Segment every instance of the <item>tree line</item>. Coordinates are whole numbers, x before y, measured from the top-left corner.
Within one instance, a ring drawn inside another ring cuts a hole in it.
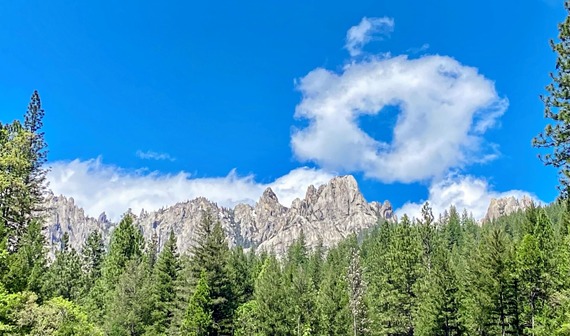
[[[38,93],[34,92],[23,123],[0,125],[0,182],[2,187],[0,202],[2,217],[0,224],[0,332],[7,335],[565,335],[570,334],[570,203],[566,197],[547,207],[538,206],[482,224],[452,207],[436,220],[428,204],[423,206],[421,218],[412,220],[406,216],[397,221],[381,221],[372,230],[348,237],[337,246],[326,251],[320,246],[309,250],[302,234],[283,256],[228,247],[226,235],[220,223],[208,212],[203,213],[189,253],[179,254],[175,233],[171,232],[168,241],[160,243],[156,235],[147,241],[127,213],[112,232],[109,245],[105,246],[101,232],[93,231],[78,251],[70,246],[68,233],[64,234],[53,260],[48,258],[42,223],[46,147],[41,130],[43,113]]]
[[[380,335],[401,336],[424,335],[570,335],[570,71],[570,19],[569,15],[559,26],[558,40],[550,42],[557,55],[556,70],[544,96],[545,116],[552,121],[532,143],[537,147],[551,150],[541,158],[546,164],[556,167],[560,174],[560,197],[552,205],[532,207],[482,224],[452,206],[436,220],[427,202],[419,219],[404,217],[396,221],[380,221],[373,229],[347,237],[334,248],[307,247],[303,233],[283,256],[236,247],[230,249],[221,224],[208,212],[203,212],[189,253],[179,253],[175,234],[171,231],[168,241],[159,243],[156,235],[147,242],[129,214],[125,214],[111,234],[110,243],[106,247],[101,232],[93,231],[78,250],[70,246],[68,234],[64,234],[54,257],[49,259],[43,230],[47,148],[42,130],[44,113],[38,92],[34,92],[23,121],[0,125],[0,335]],[[565,1],[565,8],[570,13],[570,1]]]

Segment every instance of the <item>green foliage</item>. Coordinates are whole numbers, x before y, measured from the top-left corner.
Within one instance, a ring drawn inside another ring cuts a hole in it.
[[[224,335],[229,333],[232,327],[233,315],[235,308],[235,295],[228,269],[229,254],[229,250],[225,234],[219,221],[215,221],[210,213],[206,212],[203,216],[200,225],[197,229],[195,241],[191,251],[193,255],[191,263],[194,278],[202,277],[202,273],[204,273],[208,287],[210,300],[209,305],[212,316],[212,322],[210,326],[209,334],[218,335]]]
[[[130,260],[126,266],[124,272],[119,276],[117,284],[111,293],[106,304],[105,328],[108,335],[142,335],[148,327],[148,323],[151,321],[152,305],[152,300],[150,284],[150,271],[148,264],[135,260]]]
[[[135,227],[131,214],[126,214],[112,234],[108,253],[102,266],[102,277],[109,289],[115,288],[114,287],[129,261],[141,259],[144,248],[144,239],[139,228]]]
[[[48,297],[62,297],[69,300],[79,300],[82,291],[81,262],[80,256],[69,244],[69,236],[66,232],[62,239],[62,243],[61,250],[56,252],[55,261],[48,267],[47,272],[44,278],[42,292]]]
[[[176,243],[176,238],[173,231],[171,231],[168,240],[159,255],[153,271],[151,283],[151,300],[153,305],[151,315],[152,324],[150,328],[154,334],[161,334],[166,332],[170,326],[172,319],[174,315],[176,295],[175,288],[176,281],[179,274],[180,268]]]
[[[251,300],[239,306],[236,312],[235,325],[235,331],[234,335],[239,336],[253,336],[264,335],[260,333],[260,328],[258,320],[259,312],[257,301]]]
[[[212,328],[212,324],[215,323],[213,319],[213,313],[210,307],[212,306],[212,301],[210,291],[208,284],[208,277],[206,271],[202,271],[198,282],[194,292],[189,302],[182,328],[186,335],[192,335],[196,336],[209,335]]]
[[[67,300],[60,297],[53,298],[41,305],[36,304],[32,298],[24,306],[22,310],[18,312],[18,328],[23,331],[28,335],[83,336],[93,336],[104,335],[99,329],[88,321],[87,316],[78,306]]]
[[[35,220],[28,225],[24,234],[20,239],[21,247],[13,253],[7,256],[8,264],[8,270],[4,275],[3,281],[6,285],[7,289],[13,292],[17,292],[27,290],[33,291],[37,293],[41,293],[42,282],[46,266],[46,257],[45,238],[42,232],[42,228],[39,221]]]

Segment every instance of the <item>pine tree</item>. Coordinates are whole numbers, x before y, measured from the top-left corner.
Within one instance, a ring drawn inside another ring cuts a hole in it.
[[[254,260],[249,260],[247,255],[244,252],[242,247],[238,246],[231,250],[228,265],[228,274],[231,280],[231,285],[235,300],[234,307],[237,307],[251,300],[253,295],[254,285],[253,271],[252,269]]]
[[[349,335],[351,331],[351,316],[349,306],[349,288],[347,278],[339,275],[344,274],[348,267],[348,263],[345,255],[345,251],[338,247],[329,251],[326,257],[326,261],[323,266],[322,277],[317,297],[317,312],[319,320],[318,326],[317,335]]]
[[[112,234],[109,247],[109,251],[102,266],[102,277],[109,289],[112,289],[129,261],[141,258],[144,248],[144,239],[139,228],[135,227],[131,214],[126,214],[122,219],[117,227]]]
[[[74,301],[78,299],[81,293],[82,282],[81,269],[81,262],[80,257],[76,250],[69,245],[69,235],[66,231],[63,236],[61,242],[61,249],[56,252],[55,260],[49,267],[47,271],[43,286],[43,291],[47,297],[55,297],[60,296],[66,299]]]
[[[46,144],[41,130],[44,113],[38,93],[34,91],[26,113],[23,126],[17,121],[9,125],[0,125],[0,144],[2,149],[0,157],[0,232],[3,243],[10,252],[15,252],[21,244],[20,240],[26,233],[28,227],[32,221],[41,221],[39,211],[43,209],[44,201],[44,192],[46,188],[46,171],[43,167],[47,157]]]
[[[17,219],[22,208],[21,204],[22,202],[21,195],[25,195],[26,185],[26,172],[31,171],[32,163],[28,158],[27,146],[32,135],[24,129],[18,121],[15,121],[11,124],[4,125],[0,124],[0,166],[0,246],[3,251],[15,251],[15,242],[17,239],[17,235],[22,233],[24,229],[23,223]]]
[[[31,163],[30,168],[25,177],[26,189],[28,194],[26,202],[23,202],[23,206],[21,210],[21,217],[26,227],[32,219],[38,216],[38,211],[42,210],[44,206],[44,193],[46,189],[46,179],[47,169],[43,168],[47,160],[47,145],[44,139],[44,134],[41,130],[43,126],[43,120],[45,113],[41,106],[41,101],[38,92],[34,90],[25,116],[24,124],[24,128],[30,135],[28,147],[28,157]]]
[[[182,328],[183,332],[187,335],[199,336],[210,335],[214,321],[213,318],[213,313],[211,309],[212,302],[210,294],[210,289],[208,285],[208,276],[206,271],[202,271],[200,277],[193,294],[189,302]]]
[[[151,321],[152,303],[150,275],[151,273],[147,263],[139,259],[133,259],[128,261],[122,273],[118,276],[116,284],[108,297],[106,304],[106,314],[104,323],[107,335],[142,335],[149,327],[149,322]]]
[[[140,230],[133,224],[133,220],[130,214],[126,214],[112,233],[108,252],[105,257],[101,267],[101,277],[96,281],[87,298],[85,303],[92,319],[100,323],[108,319],[109,315],[113,313],[109,307],[116,298],[114,297],[116,288],[122,275],[130,264],[138,265],[141,261],[144,248],[144,239]],[[131,266],[131,277],[135,272],[135,266]],[[123,288],[129,288],[125,282]]]
[[[5,275],[4,282],[9,290],[15,292],[28,290],[40,293],[44,274],[46,266],[46,257],[45,238],[42,232],[42,227],[39,221],[34,220],[29,225],[20,241],[22,243],[20,248],[8,257],[9,269]]]
[[[191,249],[193,274],[196,279],[203,272],[205,272],[210,295],[210,307],[212,314],[212,322],[209,332],[210,335],[224,335],[231,332],[234,309],[235,296],[232,289],[232,284],[228,272],[228,267],[229,249],[226,240],[225,234],[219,221],[214,221],[210,213],[206,211],[195,234],[196,238],[194,244]]]
[[[93,231],[88,236],[81,250],[82,274],[83,292],[82,296],[85,297],[91,290],[93,286],[101,277],[101,268],[103,263],[104,253],[104,244],[102,236],[99,231]]]
[[[152,322],[151,328],[155,334],[160,334],[165,333],[168,329],[171,323],[174,314],[176,294],[175,291],[175,284],[179,274],[180,268],[176,243],[176,238],[173,231],[171,231],[168,239],[159,255],[153,271],[152,282],[152,300],[154,305],[151,318]]]
[[[235,330],[234,335],[237,336],[261,336],[259,324],[258,319],[259,313],[259,309],[256,300],[251,300],[239,306],[236,312]]]
[[[547,148],[552,150],[552,152],[540,157],[546,165],[551,165],[558,169],[560,177],[560,191],[565,198],[569,196],[567,193],[570,186],[570,94],[568,93],[570,89],[570,1],[564,1],[565,10],[569,13],[563,22],[558,25],[559,34],[557,41],[551,40],[550,43],[553,50],[557,55],[555,73],[551,73],[552,83],[546,87],[547,95],[540,96],[546,109],[544,111],[545,118],[551,119],[551,123],[547,124],[543,132],[533,139],[533,146],[540,148]]]
[[[432,274],[425,281],[426,289],[422,296],[418,314],[415,319],[416,323],[416,333],[419,335],[436,335],[449,336],[462,335],[466,332],[461,319],[461,298],[459,288],[459,281],[456,275],[456,269],[454,264],[451,259],[452,252],[449,251],[446,246],[438,246],[434,254]]]
[[[288,293],[285,292],[286,288],[283,276],[278,262],[273,255],[265,259],[262,269],[255,283],[255,287],[254,298],[257,303],[258,311],[259,328],[262,334],[267,335],[289,335],[294,334],[294,327],[292,327],[292,318],[286,313],[289,309],[288,304]]]

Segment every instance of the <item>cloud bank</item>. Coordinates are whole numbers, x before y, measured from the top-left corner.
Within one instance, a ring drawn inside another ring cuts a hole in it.
[[[95,217],[105,211],[110,218],[116,220],[130,207],[134,213],[138,213],[143,209],[150,211],[179,202],[203,196],[222,206],[232,207],[239,203],[255,204],[265,189],[271,186],[282,204],[289,206],[296,197],[304,197],[307,187],[311,184],[318,186],[329,181],[334,176],[321,170],[304,167],[297,168],[269,183],[257,183],[253,175],[239,176],[234,169],[226,177],[196,178],[185,172],[174,174],[161,174],[157,172],[128,171],[112,165],[105,164],[99,158],[85,161],[75,160],[67,162],[61,161],[50,164],[52,168],[48,175],[49,187],[54,193],[73,197],[78,205],[84,208],[87,214]]]

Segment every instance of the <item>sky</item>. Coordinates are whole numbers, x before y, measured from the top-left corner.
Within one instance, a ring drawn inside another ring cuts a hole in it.
[[[128,209],[150,211],[202,195],[228,208],[240,202],[254,204],[265,188],[271,187],[285,206],[304,194],[309,184],[320,185],[339,175],[354,174],[367,201],[390,201],[398,214],[417,215],[420,205],[429,200],[437,214],[453,204],[481,219],[491,198],[526,195],[546,204],[557,197],[555,168],[545,167],[537,158],[538,150],[531,147],[531,139],[546,126],[541,99],[556,60],[548,41],[557,36],[557,25],[566,16],[561,0],[401,1],[197,1],[26,1],[8,0],[0,2],[0,122],[22,118],[33,89],[39,91],[45,111],[44,129],[49,147],[50,187],[55,193],[70,196],[93,217],[104,211],[115,220]]]

